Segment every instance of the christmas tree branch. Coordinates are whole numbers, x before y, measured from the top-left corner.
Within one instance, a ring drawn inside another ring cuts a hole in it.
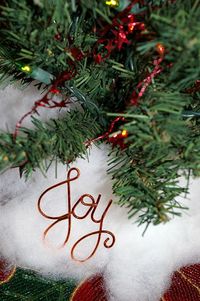
[[[43,172],[47,171],[49,165],[52,160],[56,160],[66,164],[74,160],[78,157],[86,156],[87,150],[85,142],[99,133],[100,129],[96,119],[87,113],[82,113],[78,111],[74,111],[69,114],[67,112],[63,118],[53,119],[46,123],[44,123],[37,119],[33,118],[32,122],[34,126],[34,129],[21,128],[20,133],[15,139],[13,134],[5,133],[0,133],[0,170],[4,170],[10,167],[20,166],[22,171],[28,176],[36,168],[40,168]]]
[[[123,149],[114,148],[112,154],[112,166],[111,170],[114,180],[114,191],[120,198],[120,205],[129,206],[131,216],[138,214],[139,223],[158,223],[168,220],[171,215],[179,214],[181,206],[175,201],[176,197],[187,189],[178,186],[180,173],[199,175],[200,149],[200,95],[198,83],[200,76],[200,8],[198,0],[156,1],[120,1],[119,7],[110,7],[103,1],[84,0],[78,1],[53,0],[47,1],[42,0],[36,3],[25,0],[8,0],[0,7],[1,13],[0,19],[1,29],[0,66],[1,80],[5,81],[10,75],[15,80],[30,81],[34,78],[47,85],[57,89],[60,94],[76,98],[84,112],[69,112],[64,119],[52,120],[47,123],[33,119],[35,130],[21,128],[19,136],[14,139],[12,134],[3,132],[0,136],[0,169],[21,165],[27,176],[36,168],[47,169],[49,163],[43,163],[55,159],[65,163],[87,153],[85,141],[92,140],[106,132],[114,117],[124,116],[125,120],[121,128],[116,128],[105,137],[114,144],[118,144],[116,132],[125,131],[127,137],[121,145]],[[38,75],[34,77],[34,70]]]
[[[173,215],[181,212],[176,210],[182,208],[174,199],[183,192],[186,192],[186,188],[179,186],[178,180],[181,174],[186,174],[191,171],[195,175],[200,175],[200,147],[199,126],[197,130],[198,119],[194,117],[186,119],[182,117],[182,111],[191,102],[191,96],[183,93],[165,91],[162,89],[158,91],[149,90],[138,108],[130,107],[124,115],[127,121],[122,128],[128,131],[129,135],[126,141],[127,146],[123,151],[113,150],[110,162],[111,166],[110,172],[111,172],[115,181],[113,189],[116,194],[120,197],[120,205],[128,206],[130,217],[139,212],[139,223],[148,223],[153,222],[155,225],[161,221],[166,221]]]

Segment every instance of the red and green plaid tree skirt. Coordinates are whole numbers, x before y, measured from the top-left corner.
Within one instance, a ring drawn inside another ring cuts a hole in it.
[[[0,301],[20,301],[24,300],[31,301],[46,301],[44,300],[53,301],[59,300],[72,301],[108,301],[104,281],[102,276],[98,275],[92,278],[86,280],[77,285],[74,280],[62,281],[52,281],[47,278],[43,278],[32,272],[19,269],[15,269],[15,267],[10,267],[2,260],[0,263]],[[196,264],[190,266],[184,267],[174,273],[172,279],[171,285],[170,287],[159,301],[200,301],[200,264]],[[134,297],[129,301],[134,301]]]

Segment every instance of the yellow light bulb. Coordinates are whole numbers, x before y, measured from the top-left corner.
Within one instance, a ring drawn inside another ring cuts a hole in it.
[[[121,134],[123,137],[127,137],[128,135],[128,131],[127,130],[123,130]]]
[[[32,70],[30,66],[28,65],[26,65],[22,67],[21,66],[21,70],[24,72],[30,73]]]
[[[106,5],[113,7],[118,7],[119,5],[119,0],[108,0],[104,3],[106,3]]]

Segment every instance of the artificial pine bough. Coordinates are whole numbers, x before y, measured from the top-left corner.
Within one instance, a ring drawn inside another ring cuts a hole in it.
[[[34,129],[23,128],[24,115],[17,125],[14,133],[0,133],[0,169],[4,170],[11,167],[17,167],[28,176],[38,167],[45,172],[53,159],[66,164],[81,156],[86,155],[87,147],[96,142],[109,142],[113,145],[109,172],[111,172],[114,180],[113,192],[119,196],[119,204],[128,207],[130,216],[137,214],[139,223],[158,223],[167,221],[171,215],[180,214],[181,205],[174,199],[180,194],[187,191],[187,187],[180,187],[178,183],[179,176],[184,173],[188,180],[191,175],[199,176],[200,172],[200,107],[199,103],[200,87],[200,0],[152,1],[143,0],[133,1],[120,0],[116,1],[76,0],[5,0],[0,7],[0,82],[5,83],[20,81],[23,86],[35,80],[37,87],[45,91],[41,99],[34,104],[28,115],[33,115],[41,106],[49,108],[70,106],[71,101],[75,102],[75,108],[58,119],[50,120],[45,123],[33,117]],[[56,95],[60,100],[54,100]]]

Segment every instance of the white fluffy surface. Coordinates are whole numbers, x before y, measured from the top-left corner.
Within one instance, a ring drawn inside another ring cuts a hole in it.
[[[103,243],[107,236],[103,234],[98,252],[92,259],[82,264],[72,261],[69,255],[70,248],[76,240],[85,234],[98,230],[98,226],[91,223],[90,218],[80,221],[73,219],[72,232],[69,246],[63,249],[59,249],[45,245],[42,240],[43,230],[51,223],[39,214],[36,207],[38,198],[43,191],[50,186],[66,179],[66,168],[62,165],[58,165],[58,178],[55,178],[55,166],[51,166],[46,179],[38,170],[29,181],[25,183],[16,169],[10,170],[0,176],[0,254],[4,256],[21,267],[33,269],[45,275],[51,275],[55,277],[74,277],[82,279],[100,272],[104,274],[111,301],[158,301],[169,284],[171,272],[184,265],[200,262],[200,208],[199,195],[200,189],[199,180],[193,180],[190,184],[191,193],[187,200],[181,199],[183,203],[190,207],[190,210],[184,213],[182,218],[176,218],[165,225],[151,226],[143,238],[142,235],[143,227],[138,228],[133,219],[131,221],[127,219],[126,210],[113,204],[104,222],[104,229],[113,232],[116,237],[116,242],[112,249],[103,248]],[[89,193],[96,197],[101,192],[102,196],[97,215],[105,208],[110,198],[117,199],[112,195],[111,180],[106,174],[107,164],[107,150],[103,145],[101,149],[92,148],[89,158],[89,162],[85,160],[79,160],[72,166],[77,166],[81,172],[80,178],[71,184],[72,190],[72,198],[73,204],[83,193]],[[7,123],[11,130],[19,118],[31,108],[33,99],[37,99],[38,93],[30,87],[24,91],[17,90],[9,86],[6,90],[0,92],[0,128],[4,130]],[[51,192],[44,202],[45,210],[52,214],[59,215],[66,213],[66,189],[62,186]],[[50,237],[53,244],[63,243],[63,237],[66,232],[66,221],[58,224]],[[77,251],[80,256],[87,255],[94,245],[94,241],[89,239]],[[56,114],[47,110],[42,117],[46,120],[48,114]]]

